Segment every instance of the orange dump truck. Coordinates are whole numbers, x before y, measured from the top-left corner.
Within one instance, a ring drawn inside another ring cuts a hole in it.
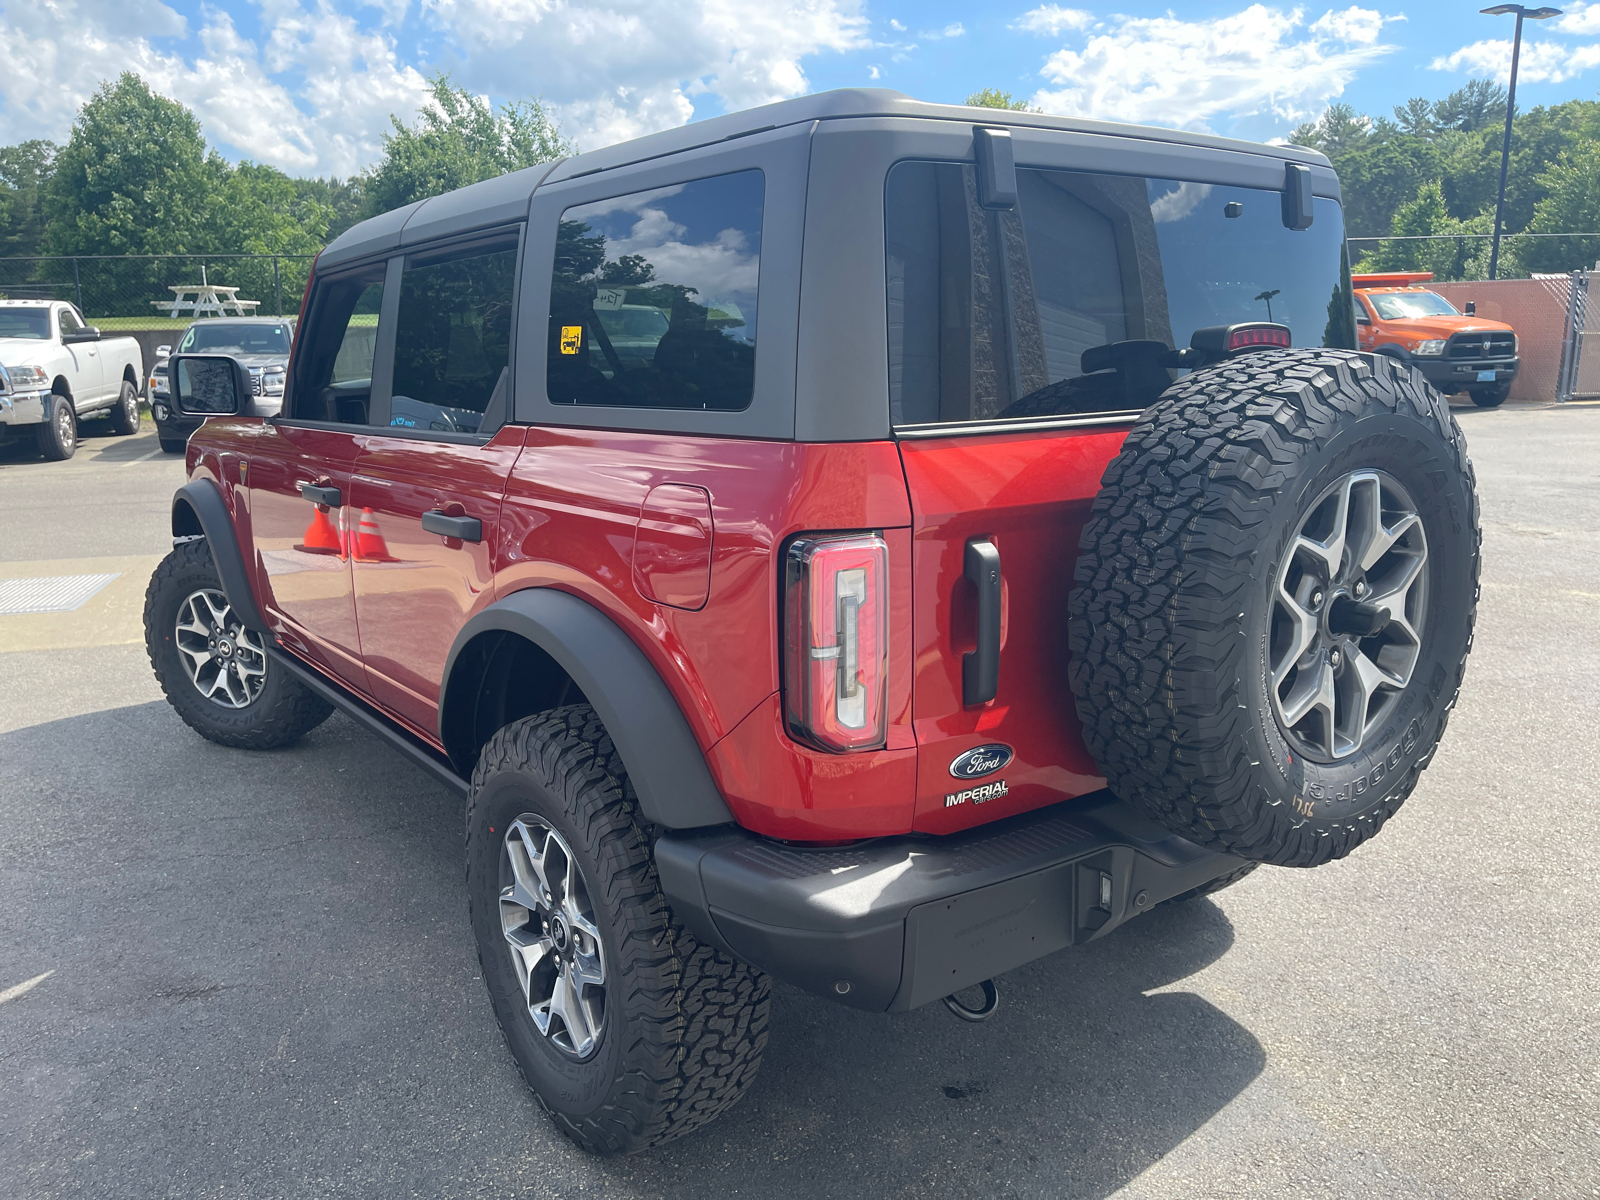
[[[1400,272],[1353,275],[1360,350],[1391,355],[1417,367],[1434,387],[1447,394],[1466,392],[1479,407],[1494,407],[1504,402],[1520,365],[1516,332],[1507,324],[1477,317],[1470,302],[1464,315],[1445,298],[1424,286],[1433,279],[1432,272]]]

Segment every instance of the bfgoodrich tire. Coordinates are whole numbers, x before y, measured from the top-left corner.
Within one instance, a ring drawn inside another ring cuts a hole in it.
[[[332,706],[274,665],[265,653],[264,635],[244,628],[225,597],[207,542],[202,539],[179,544],[157,568],[147,589],[144,614],[147,654],[165,695],[184,722],[206,739],[229,747],[263,750],[289,744],[328,718]]]
[[[616,750],[592,707],[574,704],[508,724],[485,745],[474,773],[467,822],[467,880],[470,911],[483,973],[498,1022],[524,1079],[560,1131],[586,1150],[605,1154],[630,1153],[680,1136],[711,1120],[739,1100],[755,1078],[767,1038],[770,978],[700,943],[674,921],[661,892],[645,827]]]
[[[1333,349],[1254,354],[1182,379],[1141,417],[1107,472],[1082,537],[1070,609],[1071,680],[1086,741],[1114,791],[1184,837],[1255,862],[1311,867],[1345,855],[1379,830],[1405,800],[1434,752],[1457,694],[1471,642],[1478,588],[1480,536],[1472,467],[1445,400],[1414,372],[1386,358]]]

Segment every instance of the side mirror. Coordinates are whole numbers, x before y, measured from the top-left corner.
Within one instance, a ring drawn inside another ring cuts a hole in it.
[[[250,403],[252,388],[247,370],[234,358],[222,355],[178,355],[168,359],[170,402],[177,411],[185,415],[202,416],[236,415],[244,412]]]
[[[1470,300],[1465,303],[1464,310],[1466,316],[1476,316],[1476,302]]]
[[[74,344],[101,340],[102,334],[98,327],[86,326],[76,330],[62,333],[62,344]]]
[[[155,349],[155,354],[158,359],[162,359],[167,358],[171,355],[172,349],[171,345],[158,345]]]

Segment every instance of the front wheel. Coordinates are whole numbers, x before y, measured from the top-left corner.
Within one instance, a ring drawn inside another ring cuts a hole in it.
[[[660,889],[649,840],[619,756],[598,717],[588,705],[572,705],[518,720],[498,732],[483,749],[473,778],[467,816],[467,891],[480,962],[498,1022],[523,1078],[562,1133],[586,1150],[606,1154],[631,1153],[684,1135],[738,1102],[756,1076],[767,1038],[770,977],[699,942],[674,920]]]
[[[133,383],[125,379],[121,383],[120,392],[116,403],[110,411],[109,416],[110,426],[114,434],[121,436],[128,436],[138,432],[141,420],[138,393]]]
[[[66,396],[52,393],[48,398],[45,419],[36,429],[38,451],[46,461],[65,461],[74,455],[78,440],[78,428],[76,414],[71,400]]]
[[[1501,384],[1490,387],[1471,389],[1469,395],[1474,405],[1484,408],[1492,408],[1500,406],[1508,397],[1511,384]]]
[[[147,589],[144,616],[147,654],[166,697],[183,721],[206,739],[229,747],[264,750],[290,743],[328,718],[332,706],[274,665],[266,655],[265,634],[245,627],[224,593],[207,541],[202,539],[178,545],[157,568]]]

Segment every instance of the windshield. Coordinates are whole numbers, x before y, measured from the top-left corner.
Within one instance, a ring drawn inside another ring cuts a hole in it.
[[[1437,294],[1425,291],[1375,294],[1368,293],[1367,297],[1381,320],[1403,320],[1436,316],[1459,316],[1459,312],[1445,299]]]
[[[219,322],[192,326],[186,333],[178,349],[180,353],[220,351],[256,355],[288,354],[290,349],[289,327],[286,323],[274,324],[232,324]]]
[[[37,340],[48,340],[50,336],[50,310],[42,308],[0,308],[0,338],[13,338]]]
[[[612,338],[624,337],[649,338],[653,347],[669,329],[669,319],[662,309],[646,306],[626,306],[610,311],[597,309],[597,315],[603,327]]]

